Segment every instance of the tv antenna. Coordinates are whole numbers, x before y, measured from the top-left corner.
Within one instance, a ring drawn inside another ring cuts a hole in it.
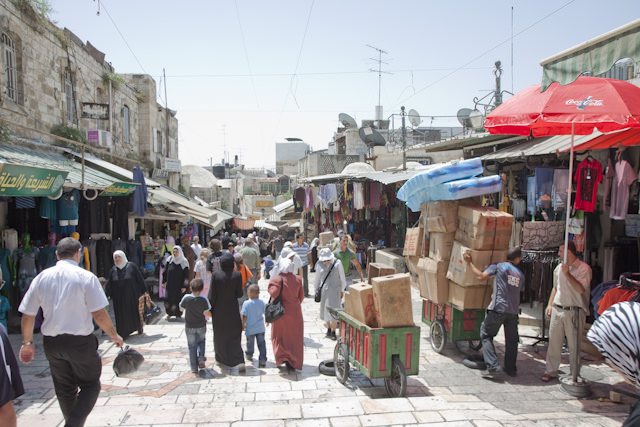
[[[366,46],[375,50],[378,52],[378,58],[369,58],[378,63],[378,70],[373,69],[369,69],[370,72],[378,72],[379,85],[379,89],[378,104],[376,105],[381,105],[381,77],[382,73],[388,74],[392,74],[381,69],[382,64],[389,65],[381,59],[382,54],[388,55],[388,53],[381,49],[367,44]]]

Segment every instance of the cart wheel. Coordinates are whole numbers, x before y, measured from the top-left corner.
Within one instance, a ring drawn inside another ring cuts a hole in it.
[[[338,342],[334,349],[334,363],[335,375],[338,381],[342,384],[346,382],[349,376],[349,368],[350,370],[349,361],[348,349],[345,343]]]
[[[476,351],[480,350],[482,347],[482,342],[479,340],[468,340],[464,341],[455,341],[455,345],[458,350],[463,353],[469,353],[469,350]]]
[[[446,334],[443,322],[440,320],[435,320],[431,325],[430,331],[431,341],[431,345],[434,351],[438,353],[442,352],[446,344]]]
[[[392,360],[391,375],[384,378],[385,389],[390,397],[401,397],[406,395],[407,378],[405,369],[398,355],[393,355]]]

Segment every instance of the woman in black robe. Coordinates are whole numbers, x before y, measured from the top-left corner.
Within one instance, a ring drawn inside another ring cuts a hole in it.
[[[123,251],[118,250],[113,253],[114,265],[109,272],[105,289],[106,293],[111,299],[115,317],[116,330],[121,337],[125,339],[136,330],[139,334],[143,334],[143,324],[139,312],[139,297],[146,292],[146,286],[144,280],[140,271],[134,263],[128,262],[126,255]]]
[[[180,245],[175,245],[172,250],[172,256],[167,260],[167,264],[163,276],[164,283],[162,285],[166,290],[164,303],[166,314],[166,320],[173,316],[177,318],[181,317],[182,313],[179,308],[179,304],[182,298],[187,291],[189,286],[189,264],[187,260],[184,256]]]
[[[221,270],[213,273],[208,297],[211,304],[212,322],[214,333],[214,344],[215,358],[218,363],[228,366],[238,366],[239,371],[244,371],[244,354],[241,346],[242,324],[237,299],[243,296],[242,283],[242,274],[238,271],[234,271],[234,257],[230,254],[225,252],[220,261]]]

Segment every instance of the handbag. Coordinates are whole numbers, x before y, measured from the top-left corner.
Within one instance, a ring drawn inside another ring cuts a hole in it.
[[[335,261],[334,261],[331,266],[320,287],[316,292],[314,296],[315,303],[316,302],[321,302],[321,293],[322,289],[332,270],[335,264]]]
[[[143,362],[145,358],[136,350],[127,345],[122,348],[116,357],[113,363],[113,369],[116,376],[126,375],[133,372],[138,369]]]
[[[144,298],[144,308],[143,319],[145,324],[151,324],[161,313],[160,309],[151,299],[148,293],[146,293],[140,298]]]
[[[283,284],[283,280],[281,276],[281,285],[279,295],[272,301],[267,304],[265,308],[265,322],[272,323],[277,320],[285,314],[285,310],[282,304],[282,299],[281,299]]]

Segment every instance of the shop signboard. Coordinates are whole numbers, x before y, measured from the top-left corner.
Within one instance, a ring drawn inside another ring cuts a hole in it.
[[[35,167],[24,165],[8,163],[0,163],[0,196],[22,196],[45,197],[58,195],[61,191],[68,173],[69,172],[52,169]]]
[[[181,171],[181,160],[166,157],[162,157],[162,169],[163,169],[168,172],[176,173],[180,173]]]
[[[139,183],[123,182],[114,182],[102,191],[98,196],[127,196],[133,192],[140,184]]]
[[[274,206],[274,202],[271,200],[257,200],[255,203],[256,207],[272,207]]]
[[[104,120],[109,120],[109,104],[92,103],[88,102],[83,102],[81,106],[81,117],[84,118]]]

